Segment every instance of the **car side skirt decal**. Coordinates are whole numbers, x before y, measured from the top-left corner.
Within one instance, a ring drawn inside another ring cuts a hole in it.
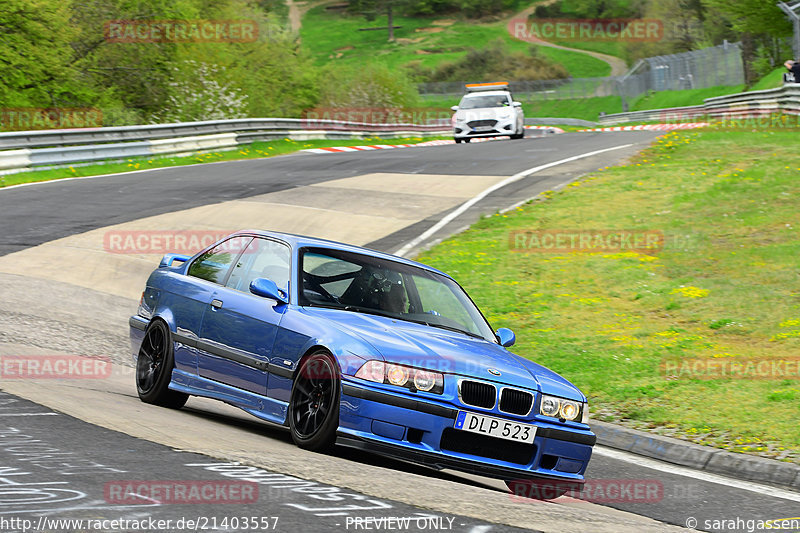
[[[176,333],[172,333],[174,340],[183,344],[211,354],[260,370],[265,371],[280,377],[292,379],[294,375],[294,371],[290,369],[256,358],[239,351],[228,348],[218,344]]]
[[[234,405],[259,418],[281,425],[285,424],[288,410],[288,403],[234,387],[176,369],[173,373],[169,388],[187,394],[215,399]]]

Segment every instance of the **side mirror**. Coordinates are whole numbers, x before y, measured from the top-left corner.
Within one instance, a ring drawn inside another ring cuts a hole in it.
[[[454,105],[453,107],[452,105],[450,109],[455,112],[456,111],[458,111],[459,107],[460,106]]]
[[[521,102],[515,101],[513,101],[512,104],[513,107],[521,107]]]
[[[255,278],[250,284],[250,291],[255,295],[275,300],[279,303],[284,304],[288,304],[288,295],[278,288],[274,281],[264,278]]]
[[[500,344],[505,347],[509,347],[513,345],[516,339],[515,334],[511,329],[505,328],[500,328],[496,331],[496,335]]]

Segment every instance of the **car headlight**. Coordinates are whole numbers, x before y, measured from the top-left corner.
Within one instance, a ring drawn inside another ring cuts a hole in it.
[[[437,381],[435,373],[423,370],[416,370],[413,381],[415,387],[419,390],[428,392],[432,390],[435,386]]]
[[[410,372],[407,368],[397,365],[388,365],[387,370],[387,378],[390,384],[400,386],[405,386],[408,382]]]
[[[413,392],[419,391],[443,394],[444,374],[426,370],[374,360],[370,360],[363,364],[355,374],[355,378],[407,388]]]
[[[546,395],[542,395],[539,413],[545,416],[557,418],[572,421],[579,419],[584,423],[588,420],[588,405],[584,403]]]
[[[558,399],[553,397],[543,396],[541,402],[540,413],[546,416],[556,417],[558,413],[560,408],[560,403]]]

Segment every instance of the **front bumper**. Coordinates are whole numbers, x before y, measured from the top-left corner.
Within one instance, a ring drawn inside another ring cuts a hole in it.
[[[584,475],[596,438],[590,430],[566,428],[531,420],[519,420],[537,426],[536,436],[533,444],[523,444],[457,430],[453,427],[458,411],[456,407],[375,389],[358,381],[344,380],[342,390],[338,443],[349,446],[426,465],[438,469],[449,468],[479,475],[507,480],[548,479],[579,485],[584,482]],[[460,409],[471,411],[467,406]]]
[[[467,122],[455,122],[454,127],[454,138],[490,137],[512,135],[516,133],[516,122],[513,118],[497,120],[496,124],[485,127],[488,129],[476,129]]]

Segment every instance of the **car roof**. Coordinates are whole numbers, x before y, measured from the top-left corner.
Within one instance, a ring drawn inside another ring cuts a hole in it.
[[[506,96],[510,96],[510,91],[506,90],[499,91],[489,91],[471,92],[467,93],[462,97],[469,98],[483,96],[499,96],[501,95]]]
[[[241,230],[231,235],[240,235],[244,234],[271,237],[282,240],[288,244],[294,249],[306,247],[317,247],[357,253],[389,260],[417,267],[440,274],[452,279],[452,277],[445,273],[428,265],[383,252],[367,248],[325,239],[295,234],[262,230]]]

